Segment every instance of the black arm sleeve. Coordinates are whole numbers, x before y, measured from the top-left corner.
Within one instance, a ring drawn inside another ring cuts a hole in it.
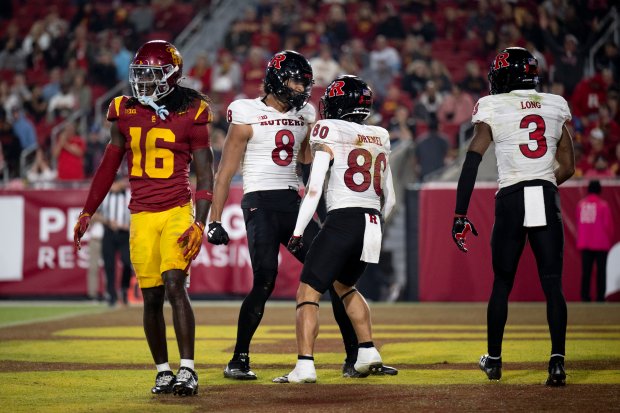
[[[468,208],[472,192],[473,192],[479,165],[482,159],[482,155],[473,151],[468,151],[462,169],[457,186],[456,203],[455,214],[460,215],[466,215]]]

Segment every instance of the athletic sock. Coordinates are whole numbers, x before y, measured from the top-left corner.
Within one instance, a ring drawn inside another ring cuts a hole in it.
[[[374,347],[374,343],[372,341],[368,341],[368,342],[359,343],[359,348],[370,348]]]
[[[156,366],[158,374],[160,372],[167,371],[171,371],[171,369],[168,362],[164,362],[166,363],[158,364]]]
[[[307,360],[314,361],[314,357],[311,355],[298,355],[298,360]]]
[[[180,362],[180,367],[185,367],[194,370],[194,360],[192,359],[181,359]]]

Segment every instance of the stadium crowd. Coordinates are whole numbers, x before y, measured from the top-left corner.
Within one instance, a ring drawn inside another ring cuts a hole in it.
[[[297,50],[308,58],[314,70],[313,104],[317,106],[327,83],[341,73],[357,74],[369,82],[376,94],[375,112],[370,121],[389,129],[394,147],[404,141],[422,142],[433,137],[417,150],[419,157],[438,153],[439,161],[430,168],[439,169],[456,155],[460,125],[468,125],[476,99],[488,94],[487,65],[497,51],[509,46],[524,46],[537,57],[541,71],[541,90],[564,96],[572,109],[577,171],[575,177],[620,177],[620,53],[616,44],[609,40],[594,56],[594,74],[586,76],[590,49],[600,37],[613,2],[580,0],[511,1],[407,0],[351,1],[339,0],[261,0],[231,25],[217,54],[200,53],[193,67],[185,67],[185,81],[209,95],[216,110],[211,137],[217,161],[228,128],[222,112],[234,98],[259,96],[267,59],[281,49]],[[0,7],[0,139],[2,151],[0,166],[7,165],[10,176],[22,180],[80,180],[90,177],[98,164],[109,136],[105,125],[94,124],[90,116],[87,136],[79,136],[74,125],[67,125],[51,147],[50,131],[69,114],[79,110],[93,115],[94,101],[117,83],[127,79],[128,66],[134,51],[145,40],[160,38],[173,41],[194,16],[196,7],[206,7],[209,1],[144,0],[105,2],[73,1],[70,6],[58,0],[4,2]],[[19,171],[20,152],[35,147],[35,162],[28,172]]]

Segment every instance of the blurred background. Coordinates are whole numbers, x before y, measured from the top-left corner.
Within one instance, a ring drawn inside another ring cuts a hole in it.
[[[211,141],[218,162],[228,126],[223,115],[231,100],[260,97],[266,63],[275,52],[288,48],[306,55],[316,76],[310,104],[317,106],[327,84],[340,73],[356,74],[368,82],[375,92],[374,111],[369,122],[389,129],[392,147],[391,163],[397,188],[398,206],[387,221],[381,263],[370,267],[359,285],[368,298],[379,301],[485,301],[490,291],[492,276],[489,244],[497,176],[493,149],[488,150],[480,167],[469,215],[480,232],[466,256],[457,250],[450,237],[456,184],[471,132],[470,116],[477,99],[488,94],[487,70],[491,59],[506,46],[525,46],[538,59],[542,91],[561,95],[570,103],[577,170],[574,177],[561,188],[566,240],[564,287],[568,300],[580,300],[581,257],[576,245],[576,204],[585,196],[589,180],[601,180],[603,198],[611,205],[615,231],[614,242],[620,241],[620,51],[620,18],[616,2],[601,0],[500,1],[408,0],[349,1],[345,0],[195,0],[75,1],[65,0],[0,1],[0,228],[0,298],[88,298],[99,301],[107,293],[103,276],[98,276],[96,292],[89,291],[87,273],[102,272],[99,257],[87,248],[76,255],[72,246],[72,228],[109,138],[109,123],[104,119],[107,106],[115,96],[128,93],[128,66],[137,48],[146,40],[161,39],[174,43],[184,56],[184,84],[206,93],[212,101]],[[237,298],[249,290],[252,278],[239,202],[242,193],[238,178],[223,218],[233,241],[228,247],[206,244],[192,267],[190,292],[194,298]],[[534,259],[528,247],[521,262],[512,298],[520,301],[542,300]],[[300,265],[282,250],[282,263],[275,297],[292,298],[297,287]],[[617,275],[620,263],[606,268]]]

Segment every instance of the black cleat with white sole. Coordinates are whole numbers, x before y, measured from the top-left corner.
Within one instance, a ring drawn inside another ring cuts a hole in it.
[[[198,392],[198,377],[195,371],[190,368],[186,367],[180,367],[178,372],[176,376],[176,381],[173,387],[173,391],[174,395],[181,396],[187,396],[196,395]]]
[[[173,386],[176,382],[176,378],[172,371],[162,371],[157,374],[155,382],[155,386],[151,390],[152,394],[168,394],[173,392]]]

